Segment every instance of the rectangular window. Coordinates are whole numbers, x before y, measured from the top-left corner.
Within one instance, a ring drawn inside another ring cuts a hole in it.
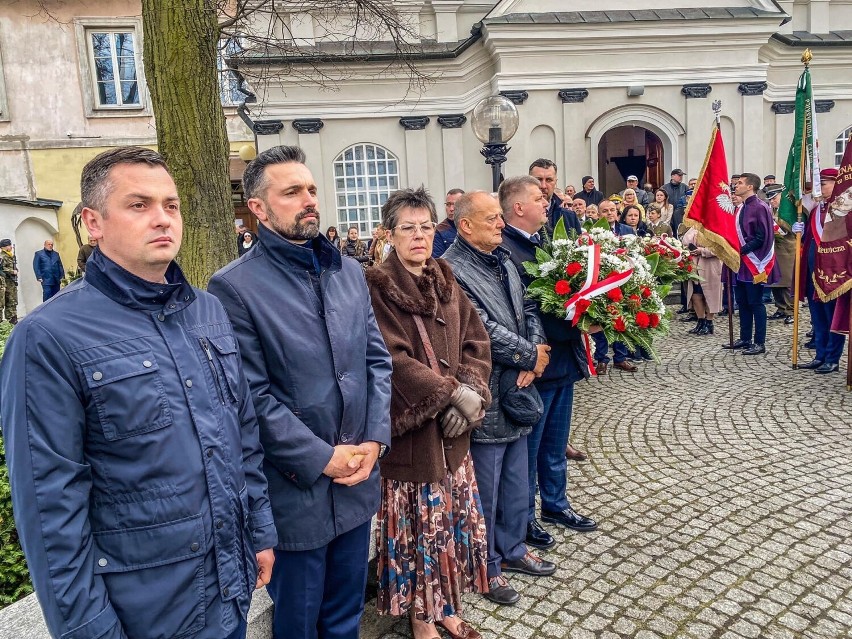
[[[135,32],[131,30],[94,30],[87,31],[88,45],[95,92],[96,108],[132,108],[141,107],[139,80]]]

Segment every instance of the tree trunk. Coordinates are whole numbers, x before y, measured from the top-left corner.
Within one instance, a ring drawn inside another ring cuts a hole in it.
[[[219,97],[217,66],[218,31],[215,4],[205,0],[142,0],[144,43],[144,63],[147,85],[151,93],[159,151],[167,161],[179,192],[184,223],[183,245],[178,258],[184,273],[193,285],[203,288],[216,270],[236,257],[236,245],[229,173],[229,146],[224,116]]]

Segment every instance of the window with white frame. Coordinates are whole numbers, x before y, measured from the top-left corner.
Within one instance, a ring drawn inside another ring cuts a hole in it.
[[[388,198],[389,194],[399,188],[399,163],[397,158],[386,149],[378,145],[364,143],[354,145],[344,150],[334,161],[335,186],[338,224],[344,236],[348,227],[357,226],[360,237],[367,237],[375,226],[381,222],[381,208]]]
[[[217,67],[219,82],[220,101],[223,106],[237,106],[246,98],[246,94],[240,90],[240,80],[237,74],[233,70],[228,67],[226,59],[242,51],[238,38],[224,38],[220,40],[217,55]]]
[[[834,166],[839,167],[841,163],[847,144],[852,133],[852,125],[839,134],[835,142],[835,157]]]
[[[138,67],[138,47],[135,29],[101,29],[93,28],[86,30],[87,44],[94,91],[95,107],[107,109],[114,108],[138,108],[142,106],[141,100]]]

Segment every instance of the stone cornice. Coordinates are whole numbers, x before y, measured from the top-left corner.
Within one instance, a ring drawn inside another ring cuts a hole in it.
[[[301,134],[313,134],[318,133],[323,128],[324,124],[322,120],[318,118],[306,118],[304,119],[298,119],[293,121],[292,126]]]
[[[431,119],[427,116],[406,116],[399,119],[400,125],[407,131],[424,130]]]
[[[581,103],[589,96],[589,91],[584,88],[572,88],[570,89],[563,89],[558,91],[558,96],[562,103]]]

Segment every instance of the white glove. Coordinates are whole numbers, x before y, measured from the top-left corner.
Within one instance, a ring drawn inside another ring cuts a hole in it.
[[[805,225],[804,222],[797,222],[792,225],[792,232],[795,233],[803,233],[805,229]]]

